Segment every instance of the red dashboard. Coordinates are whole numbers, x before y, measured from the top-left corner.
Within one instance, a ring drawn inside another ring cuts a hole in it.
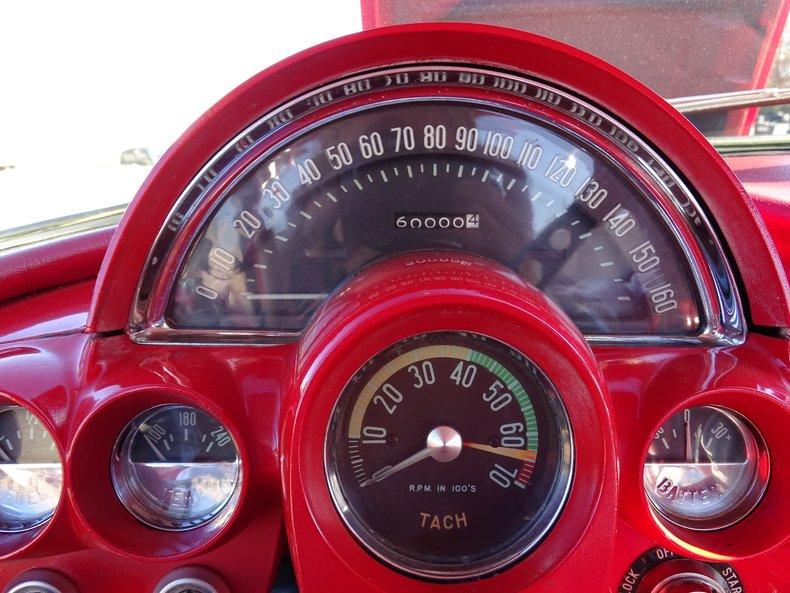
[[[289,590],[291,570],[300,591],[521,591],[777,593],[790,590],[790,443],[790,329],[788,156],[722,158],[697,130],[656,94],[606,63],[558,42],[505,29],[466,25],[419,25],[373,30],[319,46],[269,68],[231,92],[191,127],[158,163],[114,232],[102,230],[0,256],[0,586],[7,592],[247,593]]]

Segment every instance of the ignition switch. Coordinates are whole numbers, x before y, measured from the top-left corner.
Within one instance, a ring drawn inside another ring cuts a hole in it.
[[[655,548],[643,554],[633,563],[621,581],[617,593],[746,593],[739,578],[732,565],[721,563],[707,563],[685,558],[663,548]]]

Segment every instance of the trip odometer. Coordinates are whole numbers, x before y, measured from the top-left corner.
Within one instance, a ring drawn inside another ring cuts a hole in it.
[[[326,441],[326,461],[329,484],[339,513],[356,537],[379,558],[411,574],[438,579],[466,578],[491,573],[508,565],[531,550],[551,528],[564,503],[571,479],[572,451],[568,419],[552,383],[529,359],[502,343],[476,334],[443,332],[420,335],[397,344],[377,355],[353,376],[336,406]]]

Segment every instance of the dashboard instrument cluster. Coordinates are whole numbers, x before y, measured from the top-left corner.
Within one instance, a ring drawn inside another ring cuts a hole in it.
[[[255,593],[282,587],[291,570],[300,591],[459,591],[631,593],[773,593],[790,589],[790,497],[788,288],[770,238],[726,164],[682,116],[627,75],[575,49],[524,33],[470,25],[419,25],[371,31],[309,50],[263,72],[228,95],[191,128],[158,164],[123,218],[95,281],[66,286],[0,307],[0,330],[28,317],[31,327],[57,327],[58,308],[84,307],[86,326],[0,341],[0,591],[11,592]]]

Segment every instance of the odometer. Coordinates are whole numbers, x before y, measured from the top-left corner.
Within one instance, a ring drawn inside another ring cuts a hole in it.
[[[590,141],[539,116],[470,101],[414,99],[363,109],[326,121],[249,165],[229,186],[183,265],[166,319],[170,327],[236,329],[299,332],[326,296],[351,274],[372,262],[405,251],[447,249],[483,255],[513,269],[553,298],[587,335],[697,335],[703,326],[694,278],[676,235],[641,183]]]
[[[550,529],[564,504],[571,478],[572,451],[568,419],[554,387],[540,369],[520,353],[502,343],[476,334],[447,332],[420,335],[397,344],[376,356],[353,376],[336,406],[326,440],[326,461],[329,483],[338,511],[357,538],[381,559],[413,575],[443,579],[477,576],[499,570],[530,551]]]

